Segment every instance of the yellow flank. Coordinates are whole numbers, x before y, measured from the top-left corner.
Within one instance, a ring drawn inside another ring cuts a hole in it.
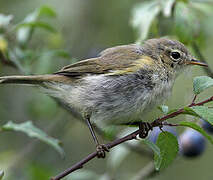
[[[130,66],[123,69],[117,70],[113,72],[109,73],[106,74],[108,75],[120,75],[132,73],[136,72],[141,69],[144,68],[150,67],[154,64],[154,60],[151,58],[147,56],[141,56],[141,58],[133,61],[132,64],[131,66],[130,64]]]
[[[154,59],[150,58],[152,57],[146,56],[142,56],[141,58],[135,61],[135,65],[139,65],[141,68],[147,66],[152,66],[154,63]]]

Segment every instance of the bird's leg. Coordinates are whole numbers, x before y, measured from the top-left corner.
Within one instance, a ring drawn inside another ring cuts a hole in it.
[[[90,120],[89,116],[88,118],[87,116],[86,121],[88,126],[91,134],[96,145],[97,157],[100,158],[105,158],[105,151],[109,152],[109,149],[104,145],[99,143],[98,139],[95,133],[91,123]]]
[[[139,133],[139,137],[144,139],[145,138],[148,136],[149,131],[153,129],[150,123],[146,122],[140,122],[139,124],[139,128],[140,132]]]
[[[158,126],[162,133],[163,131],[164,133],[163,126],[164,124],[161,122],[160,122],[159,126]]]

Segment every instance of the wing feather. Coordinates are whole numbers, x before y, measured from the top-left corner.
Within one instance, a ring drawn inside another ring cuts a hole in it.
[[[54,74],[62,74],[68,76],[80,76],[88,74],[88,73],[93,74],[103,74],[110,73],[117,70],[121,70],[132,67],[134,61],[140,59],[143,54],[142,48],[139,45],[133,44],[129,45],[126,45],[118,46],[111,48],[109,48],[101,52],[99,57],[83,60],[73,64],[66,66],[59,71]]]

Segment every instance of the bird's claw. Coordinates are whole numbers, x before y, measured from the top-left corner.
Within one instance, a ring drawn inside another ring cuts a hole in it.
[[[106,154],[105,152],[109,152],[109,150],[107,146],[103,144],[100,144],[96,146],[97,156],[99,158],[105,158]]]
[[[139,136],[139,137],[143,139],[147,137],[149,132],[149,131],[153,129],[151,124],[147,122],[141,122],[139,125],[139,131],[140,129]]]

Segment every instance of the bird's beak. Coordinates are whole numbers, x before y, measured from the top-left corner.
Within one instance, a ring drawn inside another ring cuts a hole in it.
[[[207,64],[194,59],[192,59],[192,60],[187,62],[187,64],[192,65],[196,65],[208,67],[208,65]]]

